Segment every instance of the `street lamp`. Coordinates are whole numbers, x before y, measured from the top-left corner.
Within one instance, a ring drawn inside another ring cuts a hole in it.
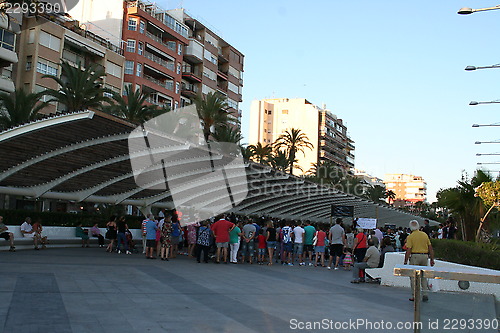
[[[488,104],[493,104],[500,103],[500,100],[496,100],[492,101],[472,101],[468,104],[471,105]]]
[[[494,155],[500,155],[500,153],[485,153],[487,154],[476,153],[476,156],[482,156],[489,155],[487,156]]]
[[[500,68],[500,64],[493,64],[495,65],[483,66],[468,66],[464,69],[467,71],[473,71],[479,69],[485,69],[496,68]]]
[[[475,12],[486,11],[500,9],[500,5],[496,5],[498,6],[483,8],[478,9],[474,9],[467,7],[461,8],[457,13],[462,15],[466,15],[471,14]]]
[[[473,124],[472,127],[483,127],[496,126],[500,126],[500,123],[495,123],[493,124]]]
[[[476,141],[475,144],[479,144],[492,143],[500,143],[500,140],[496,140],[498,141],[492,141],[484,142]]]
[[[481,165],[492,164],[500,164],[500,162],[495,162],[483,163],[479,163],[478,161],[477,165]]]

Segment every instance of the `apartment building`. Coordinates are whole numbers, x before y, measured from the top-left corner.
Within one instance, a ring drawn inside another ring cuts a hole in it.
[[[16,87],[24,87],[26,91],[37,92],[43,91],[49,88],[58,89],[57,82],[42,77],[47,74],[59,76],[64,75],[61,71],[60,62],[64,60],[75,65],[79,62],[85,67],[96,64],[105,70],[104,86],[116,92],[121,92],[123,84],[124,59],[122,49],[99,36],[82,28],[78,21],[62,16],[40,16],[36,17],[24,17],[23,22],[23,30],[19,37],[19,45],[23,45],[18,50],[19,62],[16,78]],[[53,103],[43,110],[44,113],[52,113],[65,110],[64,105]]]
[[[304,154],[299,153],[297,157],[299,166],[304,174],[311,169],[313,163],[317,163],[323,160],[332,162],[348,171],[354,167],[354,143],[347,134],[347,128],[343,123],[342,119],[338,118],[324,107],[322,108],[315,105],[303,98],[290,99],[286,98],[277,98],[275,99],[265,99],[252,102],[250,117],[250,133],[249,144],[255,144],[260,143],[264,145],[274,143],[282,133],[292,128],[300,129],[308,138],[313,145],[313,150],[305,149]]]
[[[11,18],[7,14],[3,13],[0,16],[0,93],[10,93],[14,91],[15,87],[13,79],[13,72],[14,66],[18,61],[16,42],[17,37],[16,35],[20,30],[18,25],[12,22]]]
[[[161,8],[154,3],[142,0],[138,1],[108,0],[104,5],[111,19],[107,20],[94,0],[81,0],[75,8],[70,11],[71,15],[89,27],[95,33],[111,41],[115,40],[115,36],[121,36],[125,59],[124,83],[150,93],[149,103],[174,108],[191,104],[197,95],[218,91],[227,97],[227,102],[235,116],[241,116],[238,105],[242,101],[243,71],[244,55],[224,40],[219,35],[181,8],[168,10]],[[121,25],[116,23],[120,6],[122,6]]]
[[[386,187],[387,191],[392,190],[396,195],[395,199],[395,203],[408,203],[413,204],[417,202],[426,200],[426,183],[422,177],[408,174],[386,174],[384,177],[384,183]]]

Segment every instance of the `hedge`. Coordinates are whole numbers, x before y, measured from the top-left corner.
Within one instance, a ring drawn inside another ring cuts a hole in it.
[[[474,266],[498,270],[500,270],[500,245],[496,243],[484,243],[468,242],[456,240],[433,239],[431,240],[436,259],[441,259],[447,261],[461,264]]]
[[[39,219],[44,226],[61,226],[72,227],[82,223],[82,225],[88,227],[92,226],[96,223],[98,223],[99,227],[104,227],[108,221],[109,216],[100,215],[96,214],[80,213],[75,214],[73,213],[49,212],[39,212],[28,210],[0,210],[0,216],[4,216],[4,223],[8,225],[21,225],[24,221],[26,217],[31,217],[33,222]],[[128,215],[124,217],[130,229],[139,229],[143,218],[139,216],[130,216]]]

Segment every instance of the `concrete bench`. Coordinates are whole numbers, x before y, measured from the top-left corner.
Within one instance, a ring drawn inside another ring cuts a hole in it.
[[[381,279],[381,285],[399,287],[410,287],[410,281],[408,277],[396,276],[394,274],[394,269],[396,265],[404,265],[404,252],[390,252],[386,254],[383,268],[377,268],[367,269],[367,271],[372,277]],[[457,281],[440,279],[440,280],[433,279],[428,281],[432,291],[449,291],[488,294],[492,294],[496,296],[497,300],[500,300],[500,285],[491,283],[471,282],[469,288],[465,290],[460,289]],[[438,268],[447,269],[476,270],[479,272],[486,272],[500,275],[500,271],[472,266],[463,265],[439,260],[435,260],[435,267]]]
[[[81,238],[75,236],[75,227],[45,226],[47,227],[43,227],[42,236],[46,236],[49,242],[48,247],[76,247],[81,246]],[[25,237],[21,234],[20,226],[14,226],[8,225],[8,232],[12,232],[14,235],[14,241],[16,250],[33,248],[33,241],[31,238]],[[142,234],[140,229],[129,229],[132,233],[133,238],[139,246],[143,244],[138,240],[142,240]],[[0,238],[0,250],[9,250],[9,241],[6,241],[2,238]],[[98,238],[94,237],[89,234],[89,243],[97,245],[98,243]],[[101,234],[105,237],[106,230],[105,228],[100,228]],[[90,228],[83,228],[90,230]]]

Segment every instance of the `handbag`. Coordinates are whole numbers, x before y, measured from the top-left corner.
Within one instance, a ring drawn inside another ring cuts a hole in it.
[[[313,239],[313,245],[316,246],[318,239],[318,232],[316,232]]]

